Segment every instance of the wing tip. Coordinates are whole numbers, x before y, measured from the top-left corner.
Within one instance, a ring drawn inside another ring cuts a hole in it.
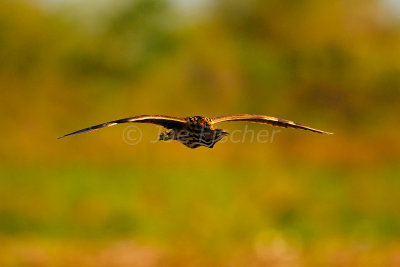
[[[329,135],[333,135],[336,134],[332,132],[320,131],[319,129],[318,133],[323,134]]]
[[[67,134],[59,137],[57,137],[57,140],[67,137],[73,134]]]
[[[335,133],[331,132],[324,131],[317,129],[313,128],[297,123],[293,122],[289,122],[289,126],[290,125],[294,128],[299,128],[305,130],[311,131],[316,133],[329,135],[333,135]],[[287,125],[286,128],[288,127]]]
[[[321,131],[317,130],[319,131],[313,131],[320,134],[329,135],[334,135],[334,133],[330,132]]]
[[[67,134],[66,134],[57,138],[57,139],[61,139],[66,137],[76,135],[82,133],[81,131],[76,131],[78,132],[74,132]]]

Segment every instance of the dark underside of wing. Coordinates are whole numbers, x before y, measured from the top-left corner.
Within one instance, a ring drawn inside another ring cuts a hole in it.
[[[235,115],[218,117],[214,118],[211,119],[213,124],[222,122],[233,121],[242,121],[255,123],[268,124],[274,126],[288,128],[293,128],[306,130],[318,133],[325,134],[333,134],[331,133],[312,128],[292,121],[287,120],[269,116],[259,115],[241,114],[239,115]]]
[[[63,136],[59,137],[59,139],[65,137],[79,134],[88,132],[106,127],[115,126],[113,125],[124,123],[149,123],[162,126],[169,129],[182,127],[185,125],[186,121],[182,118],[158,115],[139,115],[141,116],[136,116],[117,120],[108,122],[83,129],[67,134]]]

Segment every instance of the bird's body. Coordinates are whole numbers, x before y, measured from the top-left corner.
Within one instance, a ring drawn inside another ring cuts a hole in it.
[[[212,122],[209,118],[198,116],[194,116],[192,117],[186,117],[185,119],[187,123],[182,127],[176,128],[168,131],[161,134],[160,140],[166,141],[171,139],[178,141],[186,146],[190,148],[196,148],[200,146],[205,146],[211,148],[219,141],[225,136],[229,134],[221,129],[214,129]]]
[[[141,115],[109,122],[87,128],[65,135],[59,138],[87,132],[105,127],[107,127],[122,123],[134,122],[141,123],[150,123],[162,126],[169,129],[161,134],[159,140],[167,141],[168,140],[176,140],[190,148],[196,148],[200,146],[203,146],[211,148],[219,141],[229,134],[229,133],[221,129],[215,129],[214,124],[216,123],[228,121],[244,121],[256,123],[267,124],[280,127],[288,127],[302,129],[323,134],[332,134],[330,133],[315,129],[290,121],[273,117],[261,115],[255,115],[242,114],[238,115],[226,116],[211,118],[197,116],[182,118],[157,115]]]

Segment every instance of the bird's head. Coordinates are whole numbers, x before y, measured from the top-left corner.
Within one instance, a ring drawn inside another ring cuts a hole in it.
[[[216,129],[214,133],[215,133],[215,140],[218,141],[219,141],[226,136],[230,134],[229,133],[221,129]]]
[[[221,140],[226,136],[230,134],[229,133],[221,129],[216,129],[212,131],[212,135],[211,140],[207,140],[209,141],[203,146],[206,146],[210,148],[213,148],[215,144]]]

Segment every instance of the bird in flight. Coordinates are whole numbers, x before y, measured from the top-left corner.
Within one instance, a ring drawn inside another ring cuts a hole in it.
[[[213,148],[215,144],[229,134],[229,133],[221,129],[217,129],[213,126],[217,123],[232,121],[240,121],[264,124],[267,124],[278,127],[302,129],[322,134],[333,134],[305,126],[292,121],[269,116],[259,115],[240,114],[238,115],[233,115],[210,118],[207,117],[197,116],[183,118],[158,115],[143,115],[126,118],[108,122],[90,127],[70,133],[60,137],[61,138],[88,132],[98,129],[124,123],[149,123],[159,125],[168,129],[160,134],[159,141],[176,140],[190,148],[195,148],[202,146]]]

